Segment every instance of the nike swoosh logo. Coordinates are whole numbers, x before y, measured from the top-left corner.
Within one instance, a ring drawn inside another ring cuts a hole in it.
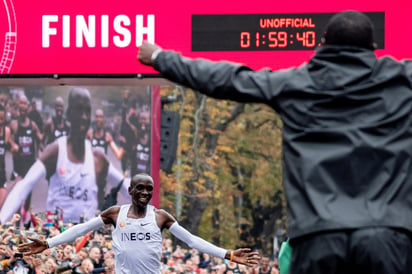
[[[151,224],[149,223],[143,223],[145,224],[141,223],[141,226],[145,226]]]
[[[87,176],[89,174],[87,173],[80,173],[80,176],[83,177]]]

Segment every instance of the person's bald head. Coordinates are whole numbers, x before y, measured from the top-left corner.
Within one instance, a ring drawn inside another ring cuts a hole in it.
[[[104,113],[102,109],[96,109],[95,114],[95,116],[104,116]]]
[[[153,178],[148,174],[144,173],[140,173],[138,174],[134,174],[136,175],[132,176],[131,183],[137,183],[141,181],[148,181],[152,183],[153,185],[154,183]]]
[[[373,50],[375,49],[374,37],[374,27],[369,17],[363,13],[356,11],[345,11],[336,14],[330,19],[326,27],[326,32],[324,38],[324,44],[329,45],[352,46],[370,49]]]
[[[18,104],[20,115],[21,116],[25,116],[27,113],[29,105],[29,101],[27,97],[23,94],[18,97]]]
[[[28,99],[26,95],[22,94],[18,97],[19,102],[20,101],[27,102],[28,104]]]
[[[56,116],[63,116],[64,108],[64,101],[62,97],[58,96],[55,100],[55,110]]]
[[[57,96],[59,97],[56,97],[55,101],[55,105],[64,105],[64,100],[61,96]]]

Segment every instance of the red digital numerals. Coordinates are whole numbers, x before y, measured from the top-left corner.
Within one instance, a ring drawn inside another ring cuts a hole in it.
[[[252,47],[257,49],[262,47],[269,48],[286,48],[294,45],[294,43],[300,43],[295,47],[314,48],[316,45],[316,35],[315,31],[303,31],[299,32],[291,31],[293,32],[281,31],[259,32],[252,33],[244,31],[240,33],[240,47],[243,49],[247,49]]]

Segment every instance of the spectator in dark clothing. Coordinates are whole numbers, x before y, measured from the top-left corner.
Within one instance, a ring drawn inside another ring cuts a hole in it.
[[[307,64],[296,68],[278,71],[263,70],[254,71],[248,67],[227,62],[212,62],[202,59],[191,60],[147,42],[141,46],[138,56],[139,62],[152,66],[169,80],[218,99],[227,99],[243,102],[265,103],[278,112],[283,122],[283,179],[288,202],[290,243],[293,249],[290,274],[315,273],[319,274],[350,273],[377,274],[410,273],[412,266],[412,251],[412,131],[412,61],[399,62],[389,57],[377,58],[374,52],[373,26],[369,18],[362,13],[354,11],[344,11],[333,16],[326,27],[323,44]]]
[[[18,100],[19,118],[10,122],[10,127],[12,134],[14,137],[14,141],[18,146],[18,150],[13,153],[13,172],[11,178],[12,181],[19,176],[24,177],[34,162],[35,162],[38,155],[38,151],[41,147],[41,144],[43,137],[38,125],[32,120],[28,116],[29,103],[27,98],[25,95],[21,95]],[[28,221],[28,212],[31,205],[31,192],[22,204],[22,221],[26,224]]]
[[[49,119],[44,127],[44,142],[46,145],[51,143],[55,141],[56,139],[60,137],[69,135],[70,131],[70,124],[68,120],[64,116],[64,101],[62,97],[57,97],[55,100],[55,115]]]

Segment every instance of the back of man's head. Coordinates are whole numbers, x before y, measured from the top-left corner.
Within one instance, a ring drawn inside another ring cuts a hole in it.
[[[325,34],[324,41],[326,45],[337,45],[352,46],[370,49],[373,50],[375,49],[374,38],[374,28],[372,23],[368,16],[360,12],[354,11],[345,11],[337,14],[332,17],[329,21],[327,25]]]

